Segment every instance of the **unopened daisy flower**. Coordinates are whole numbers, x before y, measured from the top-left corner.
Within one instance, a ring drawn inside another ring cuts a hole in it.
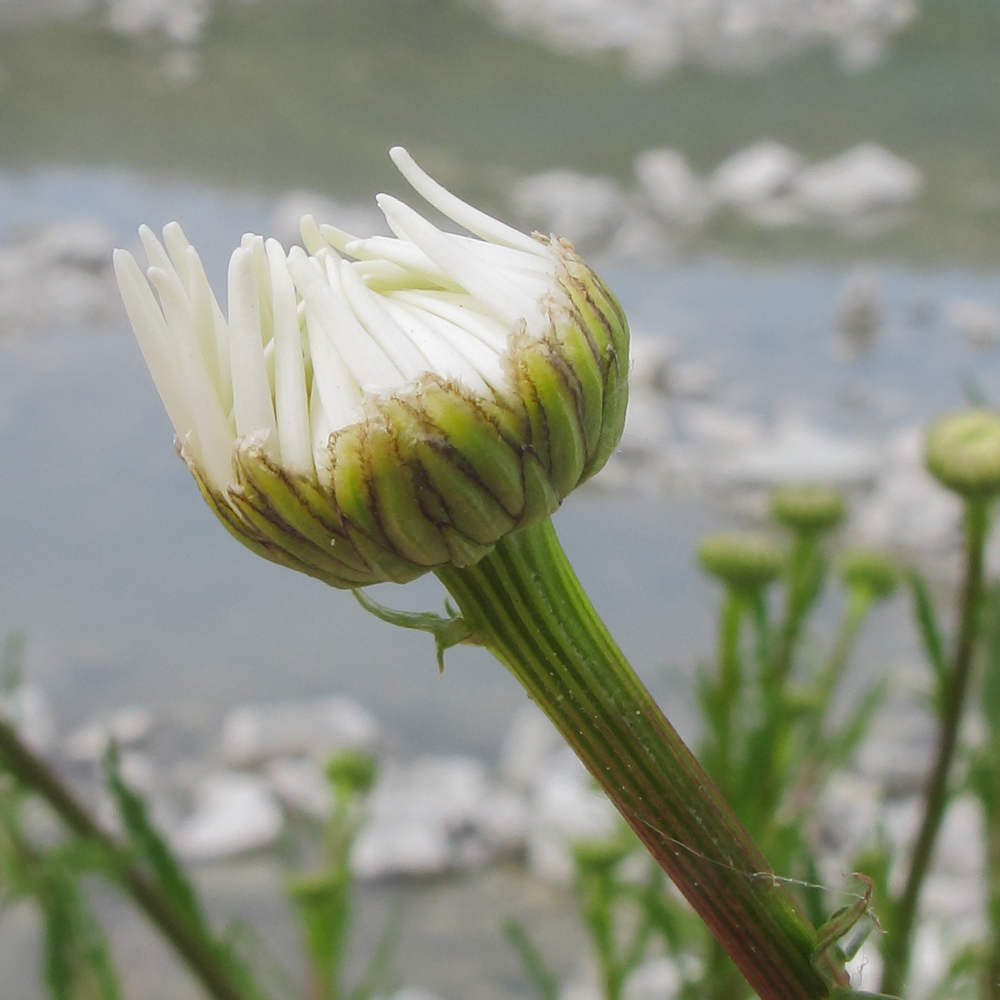
[[[474,564],[505,534],[550,515],[569,492],[603,465],[620,437],[627,394],[627,325],[616,300],[564,240],[528,236],[464,203],[425,174],[402,148],[390,152],[404,177],[428,203],[471,235],[445,232],[402,202],[385,194],[377,198],[394,237],[359,238],[306,216],[301,225],[306,250],[248,234],[230,258],[226,314],[210,289],[201,261],[176,222],[164,227],[162,244],[145,226],[139,233],[150,265],[144,274],[130,253],[117,250],[114,263],[127,312],[177,436],[178,448],[208,501],[232,533],[258,553],[343,588],[410,579],[438,566]]]

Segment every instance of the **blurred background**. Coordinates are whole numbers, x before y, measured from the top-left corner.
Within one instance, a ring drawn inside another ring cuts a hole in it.
[[[853,500],[852,537],[902,550],[948,573],[959,511],[920,471],[919,428],[940,410],[1000,398],[1000,7],[987,0],[0,0],[0,628],[27,634],[26,675],[45,692],[58,741],[107,711],[138,705],[174,734],[174,756],[215,746],[220,718],[236,704],[346,694],[368,707],[404,753],[464,753],[493,761],[524,694],[489,657],[455,649],[439,677],[431,643],[370,619],[351,598],[258,560],[220,530],[171,447],[172,432],[127,326],[109,270],[112,247],[135,247],[137,225],[180,221],[221,291],[229,253],[246,230],[295,241],[298,216],[307,211],[363,235],[382,227],[372,197],[381,189],[409,197],[386,154],[397,143],[454,192],[517,225],[571,237],[619,296],[634,326],[633,402],[620,454],[556,516],[565,547],[611,630],[680,728],[690,727],[690,675],[712,638],[712,590],[692,566],[695,541],[705,527],[759,518],[770,485],[805,478],[845,488]],[[889,610],[861,655],[875,667],[906,673],[913,642]],[[427,581],[377,592],[383,602],[422,610],[440,607],[441,590]]]

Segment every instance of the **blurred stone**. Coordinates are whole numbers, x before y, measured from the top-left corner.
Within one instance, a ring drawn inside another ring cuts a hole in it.
[[[641,390],[631,393],[626,414],[624,427],[618,450],[623,455],[634,457],[651,456],[660,453],[669,439],[669,421],[666,404],[661,396]]]
[[[961,299],[949,304],[946,313],[947,323],[956,330],[970,346],[980,349],[988,349],[996,346],[1000,339],[1000,309],[990,304],[970,299]]]
[[[803,168],[794,179],[792,187],[795,199],[806,211],[820,218],[833,219],[855,216],[874,211],[898,208],[911,203],[921,194],[925,183],[918,168],[876,144],[866,143],[854,147],[828,160]]]
[[[133,706],[109,712],[76,731],[66,740],[65,751],[69,759],[82,762],[95,762],[101,759],[112,741],[122,748],[132,747],[144,741],[152,730],[153,716],[149,709]]]
[[[813,483],[831,486],[847,487],[875,482],[879,468],[879,457],[876,449],[864,442],[828,433],[800,419],[786,419],[776,429],[772,436],[719,466],[718,472],[722,479],[732,486],[769,486],[790,483]]]
[[[70,220],[49,224],[38,223],[22,228],[16,238],[0,248],[0,329],[5,337],[41,332],[57,324],[101,324],[118,314],[121,306],[110,263],[115,241],[109,230],[98,222],[87,219]]]
[[[674,363],[669,369],[667,379],[667,391],[669,395],[682,399],[701,399],[712,395],[717,389],[721,380],[720,371],[713,365],[706,362],[691,361]]]
[[[835,321],[837,331],[843,352],[849,359],[856,359],[870,350],[884,324],[882,290],[878,270],[871,264],[862,264],[853,269],[838,296]]]
[[[629,383],[632,390],[639,389],[660,393],[667,393],[669,385],[670,369],[680,351],[677,345],[669,336],[651,334],[633,330],[630,337],[629,351],[630,355]]]
[[[896,698],[883,707],[876,717],[869,735],[859,750],[857,764],[860,774],[881,782],[884,794],[892,799],[918,792],[923,786],[931,761],[934,739],[934,724],[926,708],[916,700]]]
[[[686,405],[680,412],[680,422],[687,435],[695,444],[707,449],[730,452],[751,447],[759,443],[763,436],[762,421],[755,415],[712,405],[695,403]]]
[[[747,208],[771,201],[789,192],[795,178],[805,162],[800,154],[777,142],[764,140],[738,151],[718,165],[709,180],[710,191],[717,201],[740,208]]]
[[[509,787],[522,792],[530,788],[545,760],[555,751],[564,745],[564,740],[546,715],[532,702],[527,702],[516,712],[508,728],[501,750],[499,766],[500,779]]]
[[[605,839],[615,834],[620,822],[617,812],[605,796],[595,786],[586,770],[569,748],[563,748],[550,757],[536,779],[531,801],[532,819],[528,842],[528,865],[533,874],[553,883],[566,885],[572,881],[574,870],[571,845],[576,841]]]
[[[674,149],[651,149],[640,154],[635,163],[635,172],[647,201],[664,221],[684,226],[699,226],[704,223],[712,208],[712,199],[706,186],[696,175],[681,152]]]
[[[173,846],[180,856],[188,861],[205,861],[231,857],[248,851],[266,848],[273,844],[282,830],[283,820],[281,811],[263,778],[240,772],[217,772],[202,778],[195,790],[195,810],[178,827],[171,838]]]
[[[222,755],[229,763],[244,766],[256,764],[269,758],[320,754],[343,748],[373,750],[381,733],[376,719],[355,701],[340,696],[313,701],[287,702],[270,705],[240,706],[230,711],[222,723]]]
[[[680,992],[683,982],[681,975],[676,963],[672,959],[665,957],[646,958],[628,977],[622,991],[622,1000],[672,1000]]]
[[[311,758],[281,758],[267,762],[264,771],[271,787],[280,800],[288,807],[318,821],[326,820],[332,807],[332,797],[329,783],[320,762]]]
[[[371,879],[398,876],[432,876],[458,869],[477,867],[492,859],[498,851],[505,851],[523,840],[527,814],[519,811],[509,793],[500,793],[490,785],[483,763],[468,757],[427,757],[406,765],[386,766],[367,804],[367,819],[355,842],[351,864],[358,877]]]
[[[610,237],[625,217],[628,206],[625,196],[614,182],[607,178],[582,175],[569,170],[558,169],[524,178],[513,187],[510,196],[511,205],[517,215],[545,235],[553,234],[565,237],[583,246]]]
[[[211,15],[211,0],[107,0],[107,24],[114,33],[129,38],[138,38],[154,35],[161,35],[176,43],[190,45],[198,42]]]

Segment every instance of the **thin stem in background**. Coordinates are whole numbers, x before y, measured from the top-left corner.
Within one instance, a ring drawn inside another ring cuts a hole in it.
[[[214,953],[213,946],[191,927],[174,904],[149,877],[134,864],[128,852],[101,828],[47,764],[26,747],[10,724],[0,719],[0,762],[28,789],[44,798],[66,825],[75,835],[99,848],[111,872],[133,900],[168,941],[214,1000],[246,1000]]]
[[[912,940],[921,890],[929,868],[948,798],[948,782],[957,744],[958,734],[970,678],[983,588],[983,559],[989,521],[989,511],[985,502],[971,500],[966,503],[965,520],[966,555],[964,576],[959,599],[959,630],[951,666],[946,679],[940,706],[940,725],[933,765],[923,796],[922,822],[913,850],[903,891],[892,907],[892,916],[885,946],[885,972],[882,985],[883,993],[900,996],[907,980]]]

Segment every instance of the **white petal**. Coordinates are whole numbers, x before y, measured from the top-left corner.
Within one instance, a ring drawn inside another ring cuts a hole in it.
[[[544,247],[527,235],[495,219],[463,201],[435,181],[420,168],[403,147],[393,147],[390,151],[390,156],[400,172],[410,184],[427,202],[464,228],[485,240],[511,247],[534,254],[544,251]]]
[[[209,481],[216,489],[223,489],[232,479],[231,450],[233,439],[227,415],[223,410],[205,364],[205,360],[196,336],[190,301],[176,272],[151,267],[148,272],[150,281],[159,293],[178,365],[178,369],[194,421],[197,437],[197,453]]]
[[[483,263],[472,256],[448,234],[439,230],[413,210],[390,196],[379,195],[378,202],[390,223],[394,221],[403,229],[409,239],[416,244],[453,279],[467,291],[486,305],[505,322],[512,325],[523,319],[531,330],[539,329],[540,313],[535,299],[528,295],[520,284],[513,281],[504,273]]]
[[[285,467],[295,472],[308,475],[314,471],[310,433],[308,403],[306,392],[305,371],[297,300],[293,283],[287,267],[284,251],[278,242],[270,239],[265,246],[270,270],[274,322],[274,391],[276,418],[282,461]]]
[[[452,346],[447,335],[442,333],[439,328],[440,320],[417,309],[410,308],[389,298],[382,298],[382,306],[393,320],[420,349],[427,358],[431,370],[446,378],[458,380],[470,390],[486,396],[490,388],[474,364],[468,358],[465,353]],[[500,367],[497,355],[492,353],[493,366],[499,373]],[[473,340],[473,344],[485,351],[489,350]]]
[[[470,367],[477,373],[481,382],[498,391],[505,389],[506,381],[500,355],[460,326],[404,301],[389,299],[391,305],[412,317],[419,323],[431,328],[444,345],[460,359],[465,366]],[[483,386],[464,380],[469,387],[484,394]],[[437,370],[444,374],[449,373],[443,367]]]
[[[363,328],[337,290],[333,288],[301,248],[293,247],[288,256],[288,267],[300,295],[306,303],[307,314],[312,314],[313,320],[336,345],[337,351],[357,384],[363,388],[388,389],[404,384],[405,379],[378,345]],[[319,368],[320,361],[313,348],[314,371]],[[314,342],[310,325],[310,344],[312,349]]]
[[[408,241],[381,236],[354,241],[347,244],[345,252],[359,260],[383,260],[391,262],[421,279],[427,279],[442,287],[457,288],[456,284],[442,269],[414,244]]]
[[[391,291],[388,296],[395,300],[401,301],[440,317],[468,332],[497,354],[507,353],[510,329],[491,315],[482,311],[468,294],[456,294],[431,290],[410,290]]]
[[[313,366],[313,396],[311,400],[311,412],[314,448],[316,448],[316,427],[325,427],[327,436],[333,431],[356,421],[360,417],[361,390],[338,351],[328,331],[307,304],[306,311],[306,323]],[[316,412],[317,402],[322,410],[322,414]],[[315,467],[320,468],[318,460]]]
[[[217,393],[224,411],[228,413],[232,410],[231,368],[228,325],[209,283],[200,258],[194,248],[189,245],[187,253],[192,309],[203,350],[206,354],[206,364],[215,381]],[[207,355],[214,350],[215,364],[209,363]]]
[[[360,323],[386,354],[408,382],[430,368],[428,359],[399,327],[385,310],[380,296],[368,289],[347,261],[342,261],[339,272],[345,299]],[[331,262],[330,268],[337,266]]]
[[[195,423],[180,374],[178,361],[163,314],[141,269],[131,253],[117,248],[112,256],[120,293],[142,354],[178,437],[183,439],[195,429]]]
[[[266,453],[276,461],[280,460],[279,442],[263,350],[260,309],[252,249],[239,248],[232,255],[229,268],[229,323],[234,407],[237,435],[242,436],[257,431],[270,431],[265,444]]]
[[[320,231],[315,219],[310,213],[301,217],[299,224],[299,231],[303,245],[310,254],[316,254],[327,248],[327,244]]]

